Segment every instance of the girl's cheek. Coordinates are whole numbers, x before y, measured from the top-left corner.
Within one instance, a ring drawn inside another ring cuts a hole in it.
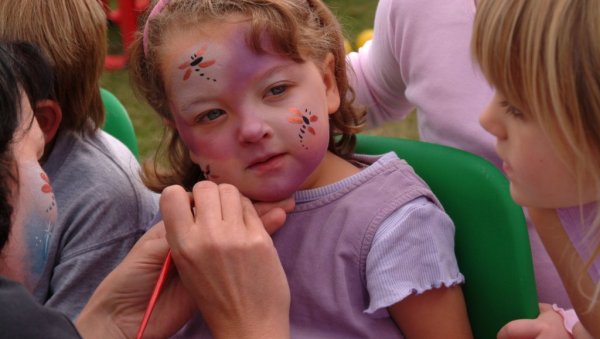
[[[329,132],[327,120],[323,118],[324,115],[315,114],[308,108],[301,109],[296,107],[290,107],[287,119],[289,130],[287,133],[290,138],[295,139],[299,146],[305,150],[309,150],[321,147],[324,139],[328,141]]]
[[[181,118],[174,114],[175,126],[180,137],[183,142],[187,148],[191,153],[196,154],[201,147],[198,137],[194,132],[193,128],[189,126]]]

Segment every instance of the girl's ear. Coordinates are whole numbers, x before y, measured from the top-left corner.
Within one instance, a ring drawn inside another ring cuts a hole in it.
[[[328,110],[329,114],[335,113],[339,108],[341,101],[336,79],[335,72],[335,58],[332,53],[328,53],[324,61],[323,75],[323,79],[326,89],[326,93],[328,106]]]
[[[54,139],[59,128],[62,120],[62,111],[59,105],[56,101],[47,99],[46,100],[42,100],[36,103],[35,113],[34,113],[40,127],[44,135],[46,145],[50,144]]]

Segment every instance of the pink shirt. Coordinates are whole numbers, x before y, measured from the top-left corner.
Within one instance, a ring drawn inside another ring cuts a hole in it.
[[[372,127],[386,121],[403,119],[413,108],[417,109],[419,134],[422,140],[451,146],[480,155],[500,167],[500,161],[495,152],[495,139],[479,125],[479,116],[493,95],[493,91],[471,58],[470,43],[475,7],[473,0],[379,0],[374,27],[374,38],[356,53],[350,53],[348,57],[356,75],[350,77],[360,102],[369,108],[368,122]],[[555,303],[564,308],[570,308],[571,304],[559,277],[534,228],[530,225],[529,230],[539,301],[551,304]]]

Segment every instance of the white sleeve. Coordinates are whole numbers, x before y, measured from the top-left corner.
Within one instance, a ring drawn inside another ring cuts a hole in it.
[[[459,271],[454,251],[454,226],[449,216],[441,209],[426,198],[422,197],[405,204],[384,221],[377,231],[370,251],[367,256],[366,269],[366,278],[370,299],[369,306],[365,313],[384,316],[388,314],[379,312],[413,294],[419,294],[431,289],[443,286],[452,286],[464,282],[464,278]]]

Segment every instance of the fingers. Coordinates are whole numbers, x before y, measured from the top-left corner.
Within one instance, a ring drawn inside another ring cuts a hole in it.
[[[264,228],[263,223],[251,201],[245,197],[241,197],[241,201],[243,209],[243,221],[249,231],[255,231],[264,232]]]
[[[189,237],[196,224],[202,224],[205,232],[213,231],[217,232],[224,231],[217,227],[222,221],[232,224],[232,228],[258,225],[265,228],[269,234],[273,234],[285,223],[286,213],[293,210],[295,206],[293,197],[274,203],[257,203],[252,206],[247,199],[240,194],[236,187],[226,184],[218,185],[209,181],[201,181],[194,186],[193,193],[186,193],[182,187],[178,186],[167,187],[162,193],[160,203],[161,212],[167,228],[172,237],[177,234],[181,237]],[[191,209],[192,204],[195,210]],[[171,238],[171,243],[175,239]]]
[[[255,208],[259,215],[261,216],[266,213],[275,208],[279,208],[286,212],[292,212],[295,206],[295,202],[293,196],[286,199],[276,202],[267,203],[263,202],[255,202]]]
[[[264,203],[258,202],[254,204],[254,208],[255,208],[263,223],[265,228],[269,234],[275,233],[285,222],[287,215],[286,213],[293,211],[295,204],[293,197],[290,197],[286,199],[278,202],[272,203]]]
[[[191,210],[189,195],[181,186],[169,186],[163,190],[159,202],[160,209],[167,234],[167,238],[171,245],[179,243],[175,239],[182,236],[187,233],[194,222],[194,217]]]
[[[571,338],[571,335],[565,330],[562,316],[553,310],[552,306],[548,304],[540,304],[540,313],[536,319],[523,319],[512,321],[499,330],[497,338],[502,339],[520,339],[531,338],[548,339]]]
[[[131,256],[137,256],[139,252],[146,256],[146,261],[154,260],[154,264],[160,266],[167,254],[169,249],[169,245],[166,239],[166,233],[164,223],[160,222],[152,227],[146,232],[142,236],[134,245],[130,252]]]
[[[215,220],[223,220],[223,215],[222,215],[220,194],[218,185],[209,181],[200,181],[194,185],[193,192],[196,220],[201,217],[204,220],[214,221]]]
[[[233,225],[243,225],[244,221],[242,209],[242,197],[238,190],[235,186],[227,184],[218,185],[218,191],[221,204],[220,205],[222,217],[224,221]]]
[[[529,319],[518,319],[510,322],[500,329],[497,335],[497,339],[526,339],[535,338],[541,333],[542,329],[538,321]]]
[[[283,226],[287,217],[286,213],[283,209],[279,208],[275,208],[270,210],[266,213],[260,216],[265,229],[269,234],[273,234]]]

